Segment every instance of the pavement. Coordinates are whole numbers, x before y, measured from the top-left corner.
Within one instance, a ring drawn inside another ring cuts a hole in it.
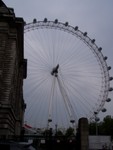
[[[27,143],[23,142],[25,143],[20,142],[22,143],[14,142],[0,142],[0,150],[35,150],[37,149],[33,148],[31,144]]]

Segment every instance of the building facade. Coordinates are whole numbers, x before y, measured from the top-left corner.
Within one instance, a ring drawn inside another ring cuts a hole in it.
[[[24,59],[24,49],[23,45],[24,35],[24,22],[23,18],[19,18],[15,17],[14,10],[10,8],[9,8],[0,0],[0,138],[11,138],[14,136],[18,136],[20,135],[23,121],[23,116],[25,109],[25,105],[23,97],[23,79],[26,78],[26,59]]]

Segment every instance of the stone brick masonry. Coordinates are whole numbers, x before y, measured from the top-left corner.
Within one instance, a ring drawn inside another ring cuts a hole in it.
[[[20,135],[23,121],[23,116],[25,108],[25,104],[23,98],[23,79],[25,76],[26,68],[24,67],[26,62],[24,59],[23,41],[24,29],[24,22],[22,18],[16,18],[13,9],[9,8],[1,1],[0,2],[0,138],[13,138],[11,137]]]

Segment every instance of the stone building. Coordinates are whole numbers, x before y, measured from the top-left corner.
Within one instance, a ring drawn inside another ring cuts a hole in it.
[[[0,0],[0,138],[13,138],[11,137],[16,136],[20,135],[23,121],[23,116],[25,109],[25,104],[23,98],[23,79],[26,78],[26,66],[27,62],[24,58],[24,49],[23,45],[24,33],[24,19],[15,17],[15,14],[13,9],[8,7]]]

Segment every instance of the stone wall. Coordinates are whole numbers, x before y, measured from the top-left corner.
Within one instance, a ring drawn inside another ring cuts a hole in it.
[[[22,124],[23,119],[23,115],[25,108],[25,104],[23,98],[23,87],[24,67],[24,57],[23,42],[24,26],[24,22],[22,18],[16,18],[13,9],[7,8],[5,4],[1,1],[0,4],[0,137],[3,138],[10,138],[14,136],[20,135]]]

